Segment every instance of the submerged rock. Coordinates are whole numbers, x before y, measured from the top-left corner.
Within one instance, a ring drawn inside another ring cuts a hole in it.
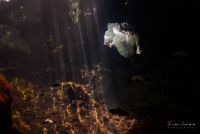
[[[12,87],[11,85],[5,77],[1,74],[0,75],[0,132],[9,133],[9,131],[11,127],[11,102],[12,100],[10,94],[10,90]]]
[[[20,112],[21,117],[23,121],[27,123],[27,126],[30,126],[30,131],[32,132],[36,130],[38,131],[35,133],[73,133],[77,134],[82,133],[89,134],[93,133],[98,134],[104,134],[121,133],[125,134],[134,129],[137,123],[136,119],[129,118],[127,114],[111,114],[108,109],[106,105],[98,102],[95,98],[95,96],[91,88],[87,86],[73,82],[60,82],[59,86],[46,88],[42,89],[36,89],[31,83],[25,84],[26,82],[18,80],[15,84],[17,86],[13,92],[13,96],[17,99],[13,104],[13,112],[17,111]],[[117,110],[120,111],[120,109]]]
[[[114,109],[110,109],[109,112],[114,115],[124,116],[128,116],[129,114],[127,111],[123,110],[122,109],[118,107],[119,108]]]

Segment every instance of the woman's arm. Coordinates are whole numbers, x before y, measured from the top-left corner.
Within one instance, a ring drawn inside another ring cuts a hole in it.
[[[137,34],[135,34],[135,38],[136,48],[136,54],[141,54],[142,51],[140,49],[139,39],[139,35]]]

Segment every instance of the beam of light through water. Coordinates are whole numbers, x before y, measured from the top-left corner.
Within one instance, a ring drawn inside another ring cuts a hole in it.
[[[99,63],[102,59],[100,51],[98,45],[100,45],[100,38],[99,27],[97,13],[96,7],[96,3],[93,2],[95,1],[91,1],[91,3],[87,5],[89,6],[85,12],[84,16],[86,31],[88,43],[89,47],[88,48],[90,51],[90,58],[93,70],[90,71],[94,71],[94,75],[96,75],[96,77],[94,77],[94,81],[91,83],[93,86],[94,90],[99,97],[100,95],[102,100],[103,99],[104,101],[105,93],[104,95],[104,90],[108,90],[109,89],[104,89],[105,87],[105,82],[101,79],[102,75],[101,77],[102,74],[98,74],[98,72],[95,68]]]
[[[0,0],[1,3],[2,1],[5,2],[10,2],[10,0]]]

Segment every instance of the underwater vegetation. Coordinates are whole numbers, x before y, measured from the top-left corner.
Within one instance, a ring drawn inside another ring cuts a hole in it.
[[[96,14],[96,9],[94,6],[91,10],[89,7],[85,10],[81,8],[81,1],[79,0],[69,0],[67,1],[68,7],[68,14],[72,22],[76,24],[79,22],[80,18],[81,15],[88,16],[90,16],[94,14],[95,12]]]
[[[69,9],[69,10],[68,14],[74,23],[78,23],[80,13],[81,13],[80,7],[80,3],[79,0],[69,0],[68,3],[69,7],[68,5]]]
[[[62,82],[56,86],[52,86],[48,88],[40,88],[35,86],[31,83],[21,79],[16,78],[13,82],[15,88],[12,91],[12,95],[14,100],[12,104],[13,120],[13,127],[18,131],[25,134],[28,133],[59,134],[69,133],[70,134],[114,134],[126,134],[131,132],[137,125],[137,120],[131,117],[114,114],[111,114],[105,104],[98,102],[95,98],[95,96],[92,90],[89,86],[83,85],[73,82]]]

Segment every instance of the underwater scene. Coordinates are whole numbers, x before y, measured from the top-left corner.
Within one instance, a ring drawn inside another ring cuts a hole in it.
[[[198,50],[199,36],[193,32],[198,32],[197,27],[200,22],[198,18],[200,10],[200,3],[194,0],[189,1],[169,0],[160,1],[140,0],[0,0],[0,134],[173,134],[192,134],[198,132],[200,122],[198,106],[200,91],[200,86]]]

